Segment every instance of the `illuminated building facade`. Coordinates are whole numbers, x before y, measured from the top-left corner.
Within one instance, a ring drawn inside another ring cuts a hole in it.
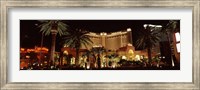
[[[87,34],[89,36],[93,43],[93,45],[85,47],[82,44],[82,46],[79,52],[80,52],[79,55],[79,62],[80,66],[82,63],[84,67],[90,67],[91,67],[91,63],[95,63],[94,67],[97,67],[97,62],[96,60],[95,62],[93,57],[89,57],[89,64],[86,65],[88,66],[86,66],[81,62],[87,62],[87,58],[83,58],[82,56],[84,55],[86,51],[96,47],[103,47],[109,52],[103,53],[100,55],[101,61],[101,67],[110,67],[109,62],[112,62],[112,66],[116,67],[117,63],[119,60],[124,58],[124,59],[132,61],[134,60],[137,61],[137,60],[139,61],[144,58],[147,58],[147,54],[146,50],[135,50],[135,47],[131,45],[132,41],[132,32],[130,28],[129,28],[126,30],[116,32],[108,33],[103,32],[101,33],[95,33],[91,32]],[[63,54],[63,56],[61,56],[61,63],[62,65],[67,64],[74,64],[75,56],[76,56],[75,51],[76,50],[69,47],[65,46],[61,49],[61,51]],[[117,54],[118,56],[118,58],[114,58],[110,59],[107,57],[105,57],[112,54]],[[67,61],[67,56],[69,56],[70,54],[70,59],[68,59],[70,61]],[[157,54],[152,54],[152,56],[155,56]]]
[[[89,38],[93,41],[93,45],[91,46],[89,46],[86,48],[83,44],[81,48],[83,49],[90,49],[93,47],[103,47],[108,50],[113,50],[115,51],[121,47],[123,47],[130,43],[132,43],[132,33],[130,28],[127,29],[127,30],[115,32],[109,33],[104,32],[100,33],[95,33],[91,32],[88,34],[87,35],[91,37]]]

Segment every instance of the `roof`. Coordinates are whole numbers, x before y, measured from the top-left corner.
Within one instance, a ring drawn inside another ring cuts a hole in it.
[[[61,49],[63,50],[62,51],[66,50],[69,51],[75,51],[76,49],[75,48],[65,47]],[[79,52],[83,52],[87,51],[87,49],[79,49]]]
[[[134,45],[133,47],[131,44],[127,44],[126,46],[122,47],[121,47],[116,51],[128,51],[126,50],[131,49],[135,51]]]

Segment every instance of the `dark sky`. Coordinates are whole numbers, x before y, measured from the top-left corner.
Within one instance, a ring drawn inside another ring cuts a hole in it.
[[[113,32],[122,30],[126,30],[127,28],[131,28],[132,30],[133,41],[134,43],[137,38],[138,34],[137,35],[138,31],[139,30],[143,29],[143,25],[146,24],[150,24],[163,25],[169,22],[167,21],[169,20],[67,20],[63,21],[66,22],[72,29],[77,28],[88,30],[94,32]],[[40,28],[37,28],[37,24],[39,24],[40,23],[36,20],[20,20],[20,47],[29,48],[34,48],[34,46],[40,46],[41,38],[41,33],[39,32]],[[51,42],[51,36],[45,36],[44,39],[44,46],[50,48]],[[59,42],[60,42],[61,37],[58,37],[57,35],[56,47],[56,51],[60,51],[60,49],[59,47],[61,46]]]

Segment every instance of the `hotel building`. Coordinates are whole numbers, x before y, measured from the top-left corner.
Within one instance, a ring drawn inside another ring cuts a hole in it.
[[[130,27],[129,29],[122,31],[115,32],[109,33],[104,32],[100,33],[95,33],[91,32],[87,34],[93,42],[93,45],[88,47],[87,48],[82,45],[83,47],[80,48],[85,49],[91,49],[93,47],[103,47],[108,50],[115,51],[121,47],[123,47],[130,43],[132,43],[132,33]]]
[[[140,51],[135,50],[135,48],[132,44],[132,32],[130,28],[126,29],[128,30],[124,30],[115,32],[108,33],[104,32],[98,33],[91,32],[87,34],[89,36],[93,43],[93,45],[85,47],[84,45],[81,45],[80,54],[78,55],[82,56],[86,50],[90,50],[91,48],[100,47],[104,47],[107,51],[107,53],[102,54],[101,57],[101,63],[103,66],[103,63],[108,63],[109,59],[104,57],[108,54],[113,54],[113,53],[117,54],[120,58],[116,59],[113,62],[116,64],[119,60],[123,58],[124,59],[132,61],[133,60],[139,60],[144,57],[147,58],[147,51],[145,50],[138,50]],[[70,54],[74,57],[71,60],[71,62],[74,62],[76,54],[74,49],[72,49],[69,47],[64,46],[61,50],[62,53],[63,51],[63,54]],[[67,64],[67,60],[63,57],[61,57],[63,60],[63,64]],[[80,63],[86,61],[86,59],[80,57]],[[157,52],[155,52],[151,55],[154,55],[155,56]],[[104,66],[106,66],[105,64]]]

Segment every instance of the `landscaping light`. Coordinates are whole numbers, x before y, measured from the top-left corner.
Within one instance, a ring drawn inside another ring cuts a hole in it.
[[[140,60],[140,56],[138,55],[136,55],[135,58],[136,61],[139,61]]]
[[[126,60],[127,59],[126,56],[121,56],[123,57],[121,58]]]
[[[89,67],[91,66],[87,65],[87,69],[91,68]]]

